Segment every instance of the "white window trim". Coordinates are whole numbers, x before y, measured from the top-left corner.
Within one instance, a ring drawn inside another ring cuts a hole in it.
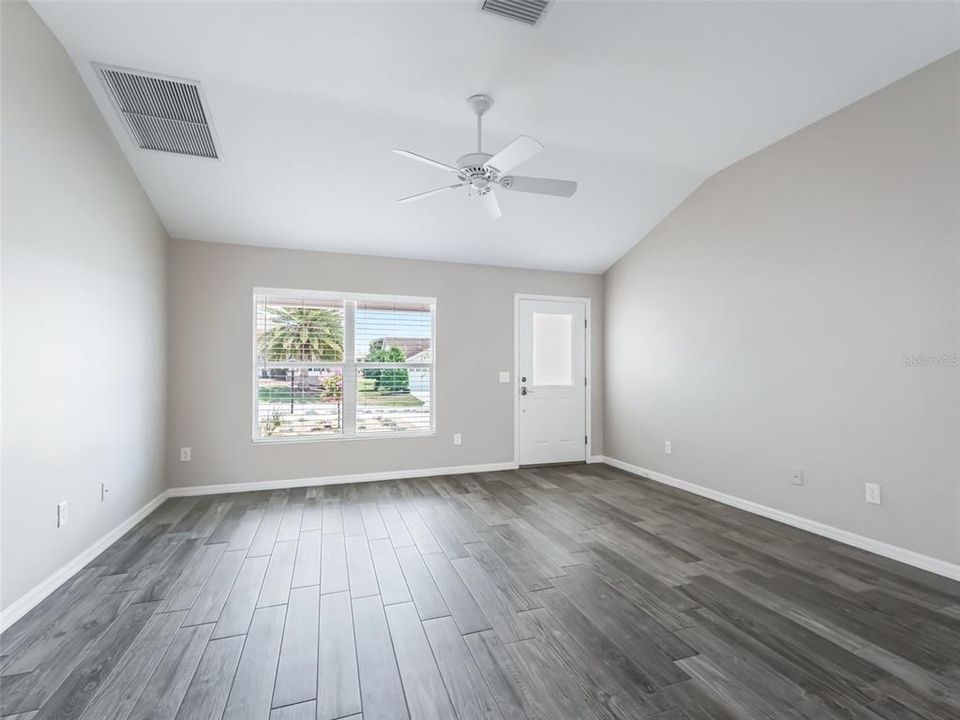
[[[296,443],[334,442],[436,437],[437,417],[437,339],[436,334],[437,300],[431,297],[275,288],[254,287],[251,297],[252,305],[251,374],[251,439],[254,444],[273,445]],[[343,368],[343,403],[345,408],[348,391],[352,393],[354,412],[344,414],[344,423],[339,434],[277,438],[259,437],[258,410],[257,303],[257,295],[267,295],[274,298],[335,300],[344,302],[344,359],[340,362],[305,362],[267,363],[266,367],[321,366],[338,366]],[[422,430],[356,433],[356,371],[362,367],[395,367],[399,365],[409,368],[430,368],[430,430]],[[354,327],[356,302],[390,302],[431,305],[431,363],[357,363],[355,358]]]

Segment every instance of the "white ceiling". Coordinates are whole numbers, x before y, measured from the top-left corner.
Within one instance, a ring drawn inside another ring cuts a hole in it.
[[[737,160],[939,58],[960,47],[960,3],[789,2],[555,2],[536,29],[479,12],[479,0],[282,3],[229,2],[35,3],[36,9],[73,58],[170,234],[177,238],[600,273],[637,242],[710,175]],[[216,162],[135,149],[90,67],[91,60],[202,81],[223,157]],[[476,92],[491,93],[496,103],[485,119],[485,149],[494,152],[521,133],[538,138],[546,149],[516,173],[578,180],[579,191],[571,200],[500,191],[503,219],[491,222],[473,200],[451,193],[401,206],[394,199],[450,183],[447,174],[389,153],[398,146],[448,162],[474,149],[474,120],[463,99]]]

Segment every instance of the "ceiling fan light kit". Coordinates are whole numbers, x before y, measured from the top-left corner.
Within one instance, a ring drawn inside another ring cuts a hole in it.
[[[395,153],[454,174],[459,182],[453,184],[400,199],[399,203],[406,203],[460,188],[466,188],[468,196],[478,198],[487,214],[494,220],[502,215],[494,189],[499,187],[514,191],[569,197],[576,193],[577,183],[572,181],[507,175],[511,170],[540,152],[544,148],[540,142],[523,134],[493,156],[482,151],[482,118],[494,102],[488,95],[478,94],[468,97],[467,102],[477,117],[477,151],[460,156],[455,166],[440,162],[406,150],[396,149]]]

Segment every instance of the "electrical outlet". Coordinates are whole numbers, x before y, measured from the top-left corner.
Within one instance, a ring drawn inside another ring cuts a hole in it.
[[[499,383],[510,383],[510,373],[507,371],[499,371]]]
[[[192,450],[190,447],[181,447],[180,450],[180,458],[181,462],[191,462]]]
[[[794,467],[791,469],[792,479],[792,484],[800,486],[804,484],[803,469],[798,467]]]
[[[462,437],[461,433],[455,433],[453,436],[453,444],[457,446],[461,445],[462,443]]]
[[[672,441],[668,440],[664,442],[664,453],[667,455],[672,455]]]
[[[109,483],[105,482],[101,482],[101,502],[105,502],[107,498],[109,491]]]
[[[867,503],[879,505],[882,504],[881,489],[880,484],[870,483],[865,483],[865,499]]]
[[[59,528],[65,526],[68,521],[68,502],[65,500],[57,504],[57,527]]]

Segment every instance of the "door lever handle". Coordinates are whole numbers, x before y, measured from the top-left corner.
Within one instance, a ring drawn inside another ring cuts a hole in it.
[[[521,386],[520,389],[520,394],[521,396],[525,396],[528,394],[528,390],[525,386]]]

